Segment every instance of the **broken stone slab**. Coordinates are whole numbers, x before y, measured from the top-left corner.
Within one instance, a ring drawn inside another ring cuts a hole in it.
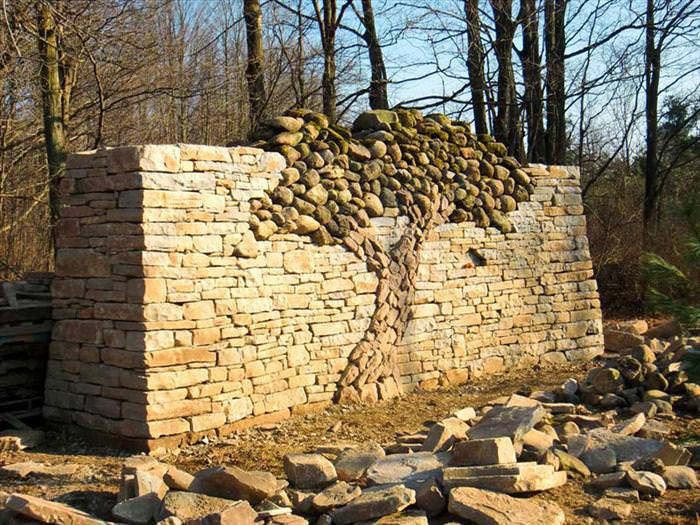
[[[197,493],[180,491],[169,491],[163,499],[161,507],[156,519],[157,521],[161,521],[167,518],[176,517],[180,519],[184,522],[187,522],[220,512],[230,507],[235,502],[229,499],[220,498]]]
[[[668,487],[674,489],[691,489],[698,488],[699,484],[695,471],[691,468],[686,466],[669,466],[664,468],[661,474]]]
[[[621,520],[629,517],[632,511],[632,506],[629,504],[619,499],[603,497],[588,505],[587,511],[590,516],[604,520]]]
[[[414,489],[420,484],[432,479],[440,480],[442,469],[447,461],[447,456],[443,454],[435,454],[428,452],[417,452],[419,453],[389,455],[379,460],[367,469],[365,477],[370,485],[402,484],[409,488]]]
[[[308,525],[309,521],[301,516],[287,514],[273,516],[267,519],[266,525]],[[256,521],[255,524],[260,525],[260,521]]]
[[[162,498],[168,490],[168,488],[163,479],[163,475],[169,466],[160,463],[154,459],[147,456],[137,456],[128,459],[122,467],[120,487],[118,497],[118,501],[122,501],[151,493],[155,493]]]
[[[352,449],[346,449],[339,454],[334,464],[338,479],[342,481],[355,481],[360,479],[365,473],[367,469],[377,461],[385,456],[384,449],[376,443],[371,443],[365,446]]]
[[[470,477],[506,475],[518,475],[538,467],[538,463],[534,461],[516,462],[504,464],[483,465],[477,466],[451,467],[443,469],[443,481],[454,479],[458,479]]]
[[[600,428],[590,431],[586,436],[586,445],[584,449],[581,453],[599,448],[607,447],[613,450],[617,457],[617,462],[633,461],[654,456],[663,447],[663,443],[660,441],[617,434],[606,429]],[[571,439],[569,445],[571,451]]]
[[[557,396],[555,392],[551,391],[539,390],[535,390],[530,393],[528,397],[539,402],[543,404],[556,403],[557,401]]]
[[[286,514],[292,514],[292,508],[285,506],[281,506],[276,504],[270,500],[262,501],[257,507],[258,517],[260,519],[265,519],[269,517]]]
[[[631,487],[639,492],[640,496],[659,497],[666,493],[667,487],[663,477],[653,472],[645,471],[641,471],[627,470],[627,481]]]
[[[386,455],[403,454],[408,454],[421,451],[422,444],[411,444],[393,443],[385,448]]]
[[[353,500],[349,504],[334,510],[330,513],[333,523],[337,525],[348,525],[353,523],[372,520],[399,512],[415,503],[415,491],[399,484],[387,486],[380,485],[363,490],[361,495]]]
[[[108,523],[77,509],[62,504],[32,496],[14,493],[9,496],[5,501],[5,508],[43,523],[78,525],[107,525]]]
[[[473,467],[453,467],[444,469],[442,483],[446,490],[458,487],[470,487],[481,488],[510,494],[542,491],[551,489],[565,484],[567,480],[567,474],[563,471],[555,471],[551,465],[543,465],[532,462],[507,465],[500,465]]]
[[[590,487],[598,489],[605,489],[625,485],[627,476],[625,472],[619,471],[621,472],[614,472],[606,474],[602,474],[591,480],[588,484]]]
[[[568,414],[559,416],[563,424],[564,422],[574,422],[580,429],[591,430],[605,427],[602,416],[598,415],[569,414]]]
[[[450,490],[448,509],[449,513],[459,517],[477,525],[560,525],[565,523],[565,516],[562,510],[554,503],[543,501],[534,502],[527,500],[514,498],[507,495],[471,487],[461,487]]]
[[[584,462],[575,456],[567,452],[560,449],[554,449],[553,451],[559,460],[561,469],[567,471],[575,472],[585,477],[589,477],[591,473],[589,469]]]
[[[228,467],[214,467],[197,472],[189,488],[190,491],[211,496],[233,500],[245,500],[254,505],[276,494],[279,490],[279,485],[275,477],[270,472],[246,471],[234,466]]]
[[[576,406],[572,403],[558,402],[554,402],[550,403],[543,403],[542,406],[548,411],[552,414],[556,415],[563,414],[575,414],[576,410]]]
[[[469,423],[477,417],[475,409],[471,407],[465,407],[465,408],[458,410],[453,413],[453,416],[465,422]]]
[[[643,344],[645,339],[640,335],[627,331],[617,330],[606,327],[603,331],[605,348],[613,352],[620,352],[633,347]]]
[[[689,465],[693,456],[689,450],[683,447],[671,443],[665,442],[662,447],[653,457],[654,459],[658,459],[662,461],[664,465],[669,466],[681,465],[682,466]]]
[[[421,484],[415,489],[416,493],[416,501],[415,506],[424,511],[427,515],[432,517],[440,515],[444,510],[447,504],[447,500],[443,493],[439,484],[436,480],[433,479]]]
[[[0,452],[16,452],[35,447],[43,443],[45,436],[44,432],[42,431],[27,429],[23,429],[21,430],[7,430],[0,432]]]
[[[536,429],[532,429],[525,434],[522,439],[522,444],[536,451],[541,454],[554,447],[554,438],[547,433]]]
[[[427,437],[427,432],[421,433],[407,434],[401,435],[396,438],[396,442],[405,445],[414,445],[420,447],[423,443]]]
[[[247,501],[234,501],[230,506],[225,509],[187,522],[187,525],[255,525],[258,514]]]
[[[480,439],[500,437],[509,437],[514,443],[521,440],[523,436],[537,424],[545,416],[546,412],[540,405],[533,407],[511,407],[503,406],[495,407],[488,411],[479,423],[472,427],[468,433],[469,439]]]
[[[537,407],[541,405],[541,403],[535,399],[517,394],[512,394],[505,403],[505,406],[510,407]]]
[[[670,428],[664,423],[655,419],[651,419],[646,421],[642,428],[637,432],[637,437],[659,440],[667,439],[670,436],[671,432]],[[659,417],[663,417],[662,413]]]
[[[296,512],[303,514],[310,514],[312,511],[312,503],[315,493],[292,489],[286,489],[293,508]]]
[[[376,520],[360,522],[355,525],[429,525],[428,517],[425,512],[414,510],[407,510],[400,513],[385,516]]]
[[[351,485],[343,481],[339,481],[323,490],[312,498],[312,506],[317,512],[322,513],[326,512],[334,508],[340,507],[347,504],[360,495],[362,491],[359,487]]]
[[[489,465],[505,463],[507,464],[517,462],[516,455],[512,440],[507,437],[495,437],[497,438],[472,439],[456,443],[453,449],[450,465],[457,466],[485,465]]]
[[[640,500],[639,492],[633,489],[624,487],[612,487],[605,490],[604,495],[606,497],[617,499],[624,501],[628,503],[638,503]]]
[[[420,450],[427,452],[440,452],[448,450],[457,441],[466,439],[469,426],[465,422],[458,418],[448,418],[439,422],[432,426]]]
[[[598,474],[614,472],[617,464],[617,457],[613,449],[605,447],[600,447],[583,453],[580,457],[581,461],[588,467],[591,472]]]
[[[624,436],[632,436],[641,430],[647,420],[645,415],[643,413],[639,413],[634,416],[619,423],[613,426],[610,430],[614,433],[620,434]]]
[[[188,490],[194,480],[194,476],[173,466],[169,466],[168,469],[163,476],[163,480],[170,490]]]
[[[122,501],[118,503],[113,507],[112,512],[117,521],[137,525],[144,525],[151,522],[159,513],[162,503],[161,498],[155,493],[150,493],[139,496]]]
[[[592,440],[588,434],[575,434],[570,436],[567,441],[567,447],[568,453],[576,457],[579,457],[591,447]]]
[[[75,473],[79,469],[79,465],[75,464],[49,465],[32,461],[23,462],[5,465],[0,468],[0,473],[13,477],[24,478],[31,476],[69,476]]]
[[[337,474],[334,466],[330,461],[320,454],[287,454],[284,458],[284,470],[288,480],[294,487],[302,489],[323,487],[337,480]]]

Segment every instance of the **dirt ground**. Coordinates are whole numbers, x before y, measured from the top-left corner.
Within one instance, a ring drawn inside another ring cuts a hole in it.
[[[392,442],[397,435],[414,432],[460,408],[487,404],[490,399],[517,392],[528,394],[532,390],[548,390],[570,377],[582,378],[589,366],[574,366],[513,371],[500,375],[472,380],[469,384],[433,392],[417,392],[406,395],[401,399],[369,406],[351,408],[334,406],[320,413],[296,417],[279,424],[241,432],[223,441],[197,444],[160,459],[191,472],[210,466],[233,464],[247,469],[268,470],[278,475],[282,474],[282,457],[290,451],[313,451],[318,447],[341,443],[360,443],[372,440],[384,444]],[[70,476],[36,477],[22,480],[0,477],[0,491],[28,493],[68,503],[108,520],[118,489],[120,466],[125,454],[116,451],[97,448],[69,437],[69,433],[51,432],[42,446],[34,450],[0,456],[0,465],[24,461],[34,461],[54,465],[71,463],[80,465],[78,471]],[[700,490],[684,491],[672,490],[658,500],[636,503],[632,516],[626,523],[655,525],[666,524],[700,524],[693,509],[700,496]],[[567,523],[596,523],[584,513],[587,506],[597,495],[586,488],[584,480],[572,476],[566,485],[534,497],[557,502],[567,513]],[[700,441],[700,420],[689,417],[680,417],[670,423],[675,441],[690,442]]]

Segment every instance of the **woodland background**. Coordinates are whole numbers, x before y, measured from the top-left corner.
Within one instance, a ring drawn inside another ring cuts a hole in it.
[[[641,306],[639,255],[651,249],[679,259],[685,232],[673,213],[683,201],[700,198],[700,2],[693,0],[0,0],[0,278],[17,278],[27,271],[52,270],[52,227],[56,212],[56,191],[68,152],[125,144],[189,142],[222,145],[247,141],[260,121],[294,107],[311,107],[346,125],[365,108],[414,107],[472,121],[477,133],[491,133],[522,161],[580,166],[592,254],[605,308],[612,313],[635,311]]]

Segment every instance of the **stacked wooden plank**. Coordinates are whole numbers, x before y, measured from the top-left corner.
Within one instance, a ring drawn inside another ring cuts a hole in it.
[[[46,365],[52,325],[50,290],[51,274],[43,273],[33,273],[26,276],[25,280],[12,282],[0,282],[0,420],[7,414],[16,418],[24,419],[41,415]]]

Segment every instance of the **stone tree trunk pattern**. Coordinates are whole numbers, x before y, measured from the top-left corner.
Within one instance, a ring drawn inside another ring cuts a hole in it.
[[[423,241],[435,226],[449,221],[458,222],[473,220],[481,227],[493,226],[507,233],[513,229],[505,213],[515,210],[518,202],[527,201],[534,188],[529,178],[514,158],[508,156],[505,146],[486,135],[473,136],[468,125],[439,114],[423,116],[416,110],[374,110],[359,115],[352,131],[330,124],[326,116],[306,110],[293,110],[270,121],[259,133],[260,140],[254,145],[281,152],[289,165],[283,173],[283,184],[274,189],[268,199],[252,201],[252,226],[258,239],[265,239],[277,231],[309,234],[317,244],[343,244],[375,271],[379,279],[375,311],[366,334],[350,355],[349,364],[341,378],[336,399],[343,403],[367,402],[394,397],[401,391],[396,356],[396,346],[403,336],[413,298],[418,259]],[[388,251],[366,233],[371,217],[381,216],[386,208],[396,208],[411,221],[408,228]]]

